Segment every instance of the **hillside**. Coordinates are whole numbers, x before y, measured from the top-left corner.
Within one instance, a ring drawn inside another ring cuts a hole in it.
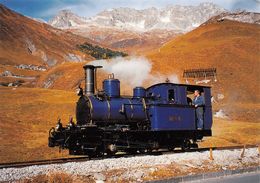
[[[126,52],[130,54],[138,54],[142,55],[145,52],[150,51],[161,46],[166,42],[170,41],[173,38],[181,34],[180,32],[176,32],[171,30],[162,30],[158,29],[145,32],[136,32],[129,30],[122,30],[117,28],[105,27],[90,26],[83,28],[77,28],[68,29],[66,30],[81,36],[86,37],[99,43],[104,44],[113,49]]]
[[[163,73],[176,73],[182,79],[183,69],[196,69],[213,67],[217,69],[217,82],[210,82],[209,85],[211,85],[213,90],[213,96],[216,98],[218,94],[224,94],[224,100],[215,105],[223,109],[232,116],[236,116],[236,118],[250,119],[259,121],[259,106],[251,105],[259,103],[260,99],[260,95],[258,83],[260,82],[259,74],[258,74],[260,67],[259,61],[260,55],[260,25],[244,23],[227,20],[222,21],[215,21],[206,22],[205,24],[194,30],[169,42],[162,47],[148,54],[148,57],[152,60],[154,72],[158,70]],[[250,109],[246,107],[250,105]]]
[[[99,58],[110,58],[117,55],[123,55],[124,53],[114,51],[107,48],[103,48],[102,44],[97,45],[97,43],[87,38],[82,37],[63,30],[56,29],[49,25],[29,18],[15,12],[0,4],[0,41],[0,85],[15,85],[34,86],[40,76],[45,74],[49,70],[54,67],[63,63],[85,62]]]
[[[47,24],[39,22],[24,16],[13,11],[2,5],[0,5],[0,12],[1,10],[0,19],[1,29],[0,34],[1,40],[0,44],[1,62],[3,64],[13,65],[18,64],[28,64],[43,65],[47,67],[51,67],[59,63],[66,61],[74,61],[89,60],[93,58],[88,55],[83,55],[76,49],[76,45],[82,43],[89,41],[89,42],[94,43],[91,40],[78,36],[71,34],[71,33],[59,30],[52,27]]]
[[[75,45],[89,41],[94,42],[82,37],[74,35],[71,33],[59,30],[52,27],[47,24],[36,21],[15,12],[0,4],[0,28],[1,26],[0,35],[1,40],[0,43],[0,84],[5,85],[19,85],[21,84],[29,86],[34,85],[36,79],[47,70],[56,65],[65,62],[79,62],[87,60],[93,60],[93,57],[87,54],[80,52]]]

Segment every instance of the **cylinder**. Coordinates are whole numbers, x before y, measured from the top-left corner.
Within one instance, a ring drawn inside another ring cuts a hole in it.
[[[120,81],[117,79],[107,79],[103,81],[103,89],[106,95],[110,97],[120,97]]]
[[[145,88],[141,87],[135,87],[133,90],[133,97],[136,98],[142,98],[146,96],[146,92]]]

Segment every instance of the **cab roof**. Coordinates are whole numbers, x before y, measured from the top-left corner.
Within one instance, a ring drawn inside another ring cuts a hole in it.
[[[151,88],[164,85],[180,86],[186,86],[188,91],[193,90],[205,88],[212,88],[209,86],[196,85],[182,84],[170,83],[166,83],[167,82],[163,83],[159,83],[151,86],[145,89],[148,90]]]

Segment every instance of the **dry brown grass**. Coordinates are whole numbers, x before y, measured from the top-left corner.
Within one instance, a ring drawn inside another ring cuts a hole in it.
[[[222,167],[217,165],[213,165],[210,161],[204,161],[201,166],[197,167],[185,167],[185,165],[179,165],[173,164],[162,166],[157,166],[156,169],[157,167],[156,171],[150,173],[148,176],[144,177],[145,182],[146,181],[153,180],[163,180],[168,178],[172,178],[180,176],[185,176],[204,173],[216,172],[223,171]],[[256,163],[239,165],[242,167],[237,166],[233,167],[231,166],[227,168],[231,170],[241,168],[258,166],[259,165],[257,161]]]
[[[250,122],[225,120],[216,118],[214,118],[213,127],[212,131],[213,135],[212,137],[208,137],[203,140],[203,142],[199,143],[200,148],[201,147],[217,146],[219,147],[223,146],[242,145],[259,145],[260,143],[260,123]]]
[[[59,173],[55,173],[44,175],[40,175],[30,178],[28,178],[18,181],[20,183],[94,183],[95,181],[91,178],[87,176],[77,176],[68,174],[61,172]]]
[[[77,99],[76,93],[56,90],[35,89],[29,88],[16,88],[14,91],[12,88],[0,87],[0,130],[0,162],[21,161],[41,159],[60,157],[67,156],[67,151],[62,151],[60,154],[57,149],[48,148],[47,144],[48,130],[55,125],[58,116],[60,116],[63,122],[67,123],[70,115],[74,116],[75,103]]]
[[[73,179],[68,174],[62,173],[55,173],[57,174],[45,175],[40,175],[33,177],[29,179],[26,179],[19,182],[24,183],[34,183],[32,182],[39,183],[57,183],[55,182],[60,183],[72,183],[73,181]]]

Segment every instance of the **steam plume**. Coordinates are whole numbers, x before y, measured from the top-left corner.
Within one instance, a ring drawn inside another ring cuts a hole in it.
[[[103,66],[103,69],[108,73],[114,73],[115,77],[119,79],[123,82],[125,82],[132,86],[130,87],[142,86],[145,84],[154,84],[162,82],[166,82],[165,81],[167,77],[171,82],[178,83],[178,77],[174,74],[168,76],[157,73],[153,75],[151,74],[152,68],[152,64],[147,58],[143,57],[129,57],[125,58],[121,57],[118,57],[113,59],[107,60],[96,60],[88,63],[96,66],[99,65]]]

